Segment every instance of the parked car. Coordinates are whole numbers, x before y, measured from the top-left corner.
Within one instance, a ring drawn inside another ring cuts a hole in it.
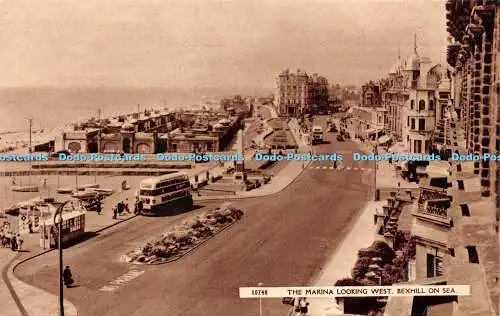
[[[247,182],[245,185],[246,189],[246,191],[249,191],[256,188],[256,187],[255,183],[251,182]]]

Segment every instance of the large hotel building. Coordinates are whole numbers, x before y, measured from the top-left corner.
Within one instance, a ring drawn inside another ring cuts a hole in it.
[[[329,97],[329,85],[327,79],[316,74],[310,75],[299,69],[294,73],[287,69],[279,74],[275,82],[275,106],[279,116],[296,117],[308,112],[322,111],[328,107]]]

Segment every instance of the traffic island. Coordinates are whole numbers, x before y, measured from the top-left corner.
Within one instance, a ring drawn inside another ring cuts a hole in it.
[[[231,206],[225,202],[221,207],[208,211],[189,220],[180,225],[176,226],[171,230],[166,232],[156,239],[147,243],[143,246],[132,251],[121,257],[121,261],[136,264],[147,264],[151,265],[167,263],[175,261],[186,255],[210,239],[242,218],[244,212]]]

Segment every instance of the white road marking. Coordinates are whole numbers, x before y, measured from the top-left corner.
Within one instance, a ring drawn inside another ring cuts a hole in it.
[[[317,166],[316,169],[320,169],[321,167],[322,166]]]
[[[322,169],[327,169],[327,166],[323,166]]]
[[[145,272],[146,271],[140,271],[133,269],[132,269],[125,274],[119,277],[115,280],[110,282],[109,285],[104,286],[98,290],[100,291],[111,292],[117,290],[120,286],[125,284],[131,281],[139,276]]]
[[[356,167],[354,167],[353,170],[358,170],[358,168]]]
[[[351,170],[351,167],[346,167],[347,170]]]
[[[330,166],[329,169],[333,170],[335,168],[332,166]]]

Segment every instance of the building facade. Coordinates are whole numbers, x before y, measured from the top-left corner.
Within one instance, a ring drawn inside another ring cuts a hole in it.
[[[124,115],[102,120],[91,119],[75,126],[73,130],[66,130],[62,134],[56,141],[56,148],[59,150],[66,150],[70,152],[103,153],[155,153],[157,149],[158,134],[170,131],[174,129],[178,126],[179,122],[177,112],[166,111],[159,111],[139,113],[134,113],[130,115]]]
[[[362,107],[380,107],[382,106],[382,102],[381,85],[373,82],[370,82],[362,86],[361,96],[361,100],[360,102]]]
[[[498,154],[500,150],[500,130],[499,101],[500,81],[499,77],[500,59],[499,55],[500,39],[499,1],[468,1],[450,1],[446,2],[448,31],[452,38],[451,42],[448,47],[448,62],[453,68],[452,80],[454,103],[460,119],[460,123],[465,129],[466,152],[480,155],[486,153]],[[493,199],[498,207],[500,207],[499,190],[500,192],[498,161],[477,161],[474,165],[474,173],[481,176],[482,195]]]
[[[133,115],[116,117],[99,124],[93,120],[81,124],[71,131],[65,131],[56,142],[58,150],[66,150],[72,153],[76,152],[83,153],[134,153],[149,154],[167,152],[217,152],[224,151],[242,126],[242,119],[245,113],[233,111],[234,116],[226,112],[210,110],[199,110],[197,111],[189,111],[154,113],[147,115]]]
[[[380,107],[376,108],[372,107],[361,107],[355,106],[350,109],[352,115],[351,118],[352,124],[354,128],[355,136],[360,138],[364,140],[376,140],[380,137],[385,134],[385,122],[386,110]]]
[[[287,69],[278,75],[275,84],[275,105],[278,115],[296,117],[308,112],[319,111],[323,111],[328,105],[328,83],[327,79],[316,74],[310,76],[305,72],[299,69],[294,74]]]
[[[391,296],[385,310],[386,315],[409,315],[406,311],[421,315],[498,315],[500,303],[499,264],[499,193],[498,161],[481,160],[477,161],[452,161],[449,165],[446,188],[433,188],[428,184],[422,183],[413,222],[412,234],[417,241],[417,251],[409,266],[411,284],[465,284],[471,286],[471,296],[452,297],[436,299],[430,297],[396,298]],[[499,86],[498,74],[500,67],[499,55],[500,3],[496,1],[448,0],[446,4],[448,31],[451,37],[447,50],[447,61],[451,67],[449,84],[445,82],[439,92],[437,115],[443,115],[446,122],[444,130],[452,137],[445,137],[445,144],[449,144],[454,152],[478,154],[490,153],[498,155],[500,131],[498,109],[500,105],[498,100]],[[446,84],[450,85],[449,94],[444,93]]]
[[[443,78],[443,67],[439,65],[433,65],[429,58],[418,56],[415,38],[414,52],[405,60],[399,58],[389,72],[387,78],[381,80],[382,103],[387,112],[386,130],[394,139],[403,143],[406,151],[412,153],[430,153],[436,131],[437,122],[443,119],[436,113],[436,104],[439,98],[439,87]]]

